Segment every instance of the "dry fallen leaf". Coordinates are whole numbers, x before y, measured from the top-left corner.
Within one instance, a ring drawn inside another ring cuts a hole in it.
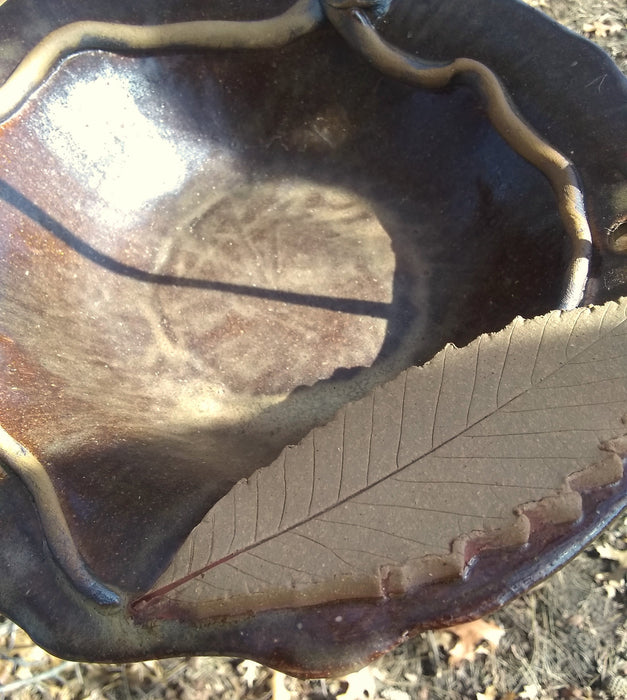
[[[387,687],[383,688],[380,694],[384,700],[418,700],[418,697],[416,695],[412,696],[408,693],[397,688],[393,687]]]
[[[604,38],[608,36],[613,36],[619,34],[625,29],[624,25],[610,14],[605,14],[592,22],[585,23],[582,28],[584,33],[600,38]]]
[[[274,671],[271,680],[272,696],[272,700],[294,700],[294,696],[288,689],[285,683],[286,675],[279,671]]]
[[[259,672],[263,667],[258,663],[254,661],[246,659],[238,665],[238,670],[240,671],[242,679],[248,688],[252,688],[259,679]]]
[[[459,639],[449,653],[449,664],[454,667],[464,661],[473,661],[478,651],[478,646],[485,642],[492,651],[496,650],[501,639],[505,632],[501,627],[491,622],[480,619],[471,622],[453,626],[446,630],[453,633]]]
[[[541,692],[541,688],[536,684],[529,684],[524,686],[523,691],[519,694],[519,698],[526,700],[535,700],[539,697]]]
[[[485,692],[476,694],[476,700],[495,700],[498,696],[498,692],[495,686],[491,685],[485,689]]]
[[[345,692],[337,695],[337,700],[371,700],[376,697],[376,690],[375,679],[371,668],[367,666],[358,671],[344,676],[342,680],[348,684],[348,686]]]
[[[627,580],[627,550],[620,550],[608,544],[597,544],[595,548],[601,558],[612,561],[617,562],[617,566],[613,568],[613,570],[596,574],[595,581],[603,586],[603,588],[609,598],[614,599],[618,593],[624,590]]]
[[[602,558],[618,562],[619,566],[625,570],[627,567],[627,550],[619,550],[608,544],[598,544],[595,548],[598,553]]]

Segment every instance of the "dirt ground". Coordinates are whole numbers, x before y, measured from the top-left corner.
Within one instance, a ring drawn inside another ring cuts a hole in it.
[[[125,665],[99,665],[60,661],[32,644],[26,634],[9,621],[0,619],[0,696],[18,699],[53,698],[58,700],[152,698],[203,700],[309,700],[344,699],[419,700],[472,698],[478,700],[542,700],[550,698],[614,700],[627,699],[627,516],[603,534],[600,539],[544,584],[485,620],[458,629],[424,633],[357,673],[343,679],[302,682],[243,659],[211,658],[174,659]],[[598,42],[627,74],[627,0],[526,0],[578,32]]]
[[[564,25],[594,41],[604,48],[612,57],[624,73],[627,73],[627,0],[524,0],[528,4],[546,12]]]

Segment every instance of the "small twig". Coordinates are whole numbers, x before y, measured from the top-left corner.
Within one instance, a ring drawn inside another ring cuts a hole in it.
[[[35,675],[30,678],[20,680],[4,685],[0,685],[0,696],[5,696],[6,694],[14,692],[23,688],[31,686],[48,679],[53,678],[63,672],[77,665],[77,662],[71,661],[66,661],[52,668]]]
[[[22,658],[18,656],[13,656],[4,652],[0,652],[0,660],[5,661],[11,662],[16,666],[25,667],[29,668],[42,663],[40,659],[30,661]],[[3,688],[0,686],[0,690]]]
[[[426,633],[427,640],[433,661],[434,669],[436,676],[441,670],[441,665],[438,645],[434,634],[432,630],[428,630]]]

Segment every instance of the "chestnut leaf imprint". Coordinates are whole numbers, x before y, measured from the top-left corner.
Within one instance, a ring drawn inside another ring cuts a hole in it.
[[[343,599],[399,595],[424,582],[461,576],[472,557],[480,549],[522,545],[529,539],[529,512],[554,524],[572,522],[581,516],[581,491],[606,486],[622,478],[627,446],[627,322],[627,299],[601,306],[554,312],[529,320],[518,318],[499,333],[482,335],[462,350],[449,345],[424,366],[408,369],[364,398],[343,407],[329,424],[313,429],[298,445],[285,448],[276,461],[239,483],[212,508],[192,532],[150,592],[134,603],[137,610],[149,606],[153,615],[186,610],[198,618],[286,606],[293,607]]]

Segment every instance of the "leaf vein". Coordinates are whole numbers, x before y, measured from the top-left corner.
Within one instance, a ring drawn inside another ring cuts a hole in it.
[[[524,489],[536,491],[554,491],[555,489],[548,487],[531,486],[527,485],[507,483],[505,484],[501,483],[474,481],[452,480],[422,480],[404,479],[393,477],[391,478],[402,483],[410,483],[424,485],[456,485],[485,486],[493,488],[501,488]]]
[[[230,542],[226,552],[230,552],[232,550],[236,535],[237,527],[236,511],[237,505],[237,501],[236,496],[235,489],[230,489],[233,494],[232,522],[232,534]]]
[[[470,416],[471,410],[475,396],[478,373],[480,356],[481,354],[481,347],[483,339],[483,336],[480,336],[477,343],[477,348],[475,362],[475,369],[472,388],[469,400],[466,417],[465,426],[468,427],[470,420]]]
[[[214,536],[215,526],[215,516],[212,512],[211,517],[211,524],[210,531],[211,535],[209,556],[208,559],[210,561],[213,554],[215,535]]]
[[[537,344],[532,370],[531,370],[529,382],[531,386],[535,386],[534,378],[540,353],[541,348],[544,341],[545,334],[548,323],[548,318],[544,318],[544,324],[542,330],[541,336]]]
[[[602,383],[627,379],[627,375],[612,376],[614,377],[601,378],[597,377],[591,380],[574,384],[544,385],[539,385],[534,387],[534,390],[545,390],[554,391],[567,388],[578,388],[594,384],[602,384]]]
[[[253,541],[256,541],[258,537],[259,519],[259,514],[260,510],[259,505],[259,471],[256,472],[255,487],[255,520]]]
[[[573,428],[553,429],[541,431],[525,431],[525,433],[516,432],[516,431],[509,433],[489,433],[475,434],[468,436],[477,439],[485,437],[490,438],[509,437],[511,436],[520,437],[536,435],[556,435],[562,433],[592,433],[597,434],[607,429],[607,425],[603,427],[595,428]]]
[[[586,401],[583,403],[559,404],[552,406],[544,406],[537,408],[513,409],[504,410],[503,413],[513,414],[518,413],[541,412],[566,408],[581,408],[593,406],[602,406],[620,404],[625,403],[625,398],[621,400],[617,400],[596,402],[590,402]],[[526,431],[523,433],[519,432],[515,434],[533,434]]]
[[[506,365],[509,357],[511,347],[511,343],[515,327],[515,322],[511,326],[509,335],[507,341],[507,345],[505,350],[505,354],[503,359],[500,373],[497,385],[496,396],[496,402],[495,411],[499,409],[501,406],[500,394]]]
[[[356,568],[363,571],[363,570],[339,556],[336,551],[327,545],[314,538],[308,536],[294,530],[291,534],[304,538],[313,543],[318,545],[328,551],[339,560],[344,564],[350,568]]]
[[[368,446],[368,452],[366,478],[366,483],[370,485],[370,475],[372,455],[372,444],[374,432],[375,399],[376,394],[376,390],[373,391],[371,396],[370,417],[370,428]]]
[[[251,573],[235,565],[231,562],[224,564],[228,567],[233,569],[238,572],[238,573],[251,578],[267,585],[272,585],[272,582],[265,579],[257,575]]]
[[[403,431],[405,416],[405,407],[407,392],[407,384],[408,380],[409,372],[405,372],[404,381],[403,392],[403,396],[401,406],[401,414],[399,424],[399,433],[397,445],[395,455],[395,462],[397,471],[400,467],[399,462],[399,456],[401,447],[403,440]]]
[[[581,366],[592,364],[597,364],[605,362],[611,362],[617,360],[623,360],[627,357],[627,353],[623,353],[621,354],[608,357],[597,358],[593,358],[589,360],[584,360],[576,362],[572,361],[568,365]]]
[[[283,486],[283,501],[281,515],[277,529],[281,530],[284,520],[286,511],[288,494],[287,493],[286,460],[287,462],[287,450],[284,450],[283,453],[282,468]]]
[[[416,511],[421,512],[429,512],[467,517],[476,517],[486,519],[490,519],[503,520],[502,516],[485,516],[478,513],[468,513],[451,510],[442,509],[428,508],[416,505],[410,505],[395,503],[377,503],[367,502],[359,500],[354,501],[358,504],[376,508],[383,507]]]
[[[581,317],[584,313],[589,313],[588,309],[580,309],[577,317],[572,324],[570,330],[569,334],[564,347],[564,352],[565,360],[568,364],[570,361],[568,351],[571,344],[573,335],[579,321]]]
[[[307,510],[307,515],[310,516],[313,505],[316,477],[316,441],[317,431],[313,429],[312,434],[312,470],[311,489],[308,507]]]
[[[273,560],[263,557],[257,554],[251,552],[247,552],[248,555],[252,557],[260,560],[268,564],[282,568],[285,568],[301,574],[309,575],[309,573],[295,567],[289,565],[283,562],[277,562]]]
[[[347,521],[336,520],[327,518],[318,518],[323,522],[345,526],[350,526],[371,531],[390,536],[394,538],[407,541],[427,547],[434,546],[430,543],[419,540],[387,531],[380,528],[377,528],[360,523],[358,524]]]
[[[447,344],[443,351],[442,367],[436,400],[433,418],[432,429],[431,442],[432,450],[435,446],[435,433],[436,431],[439,407],[442,393],[445,371],[447,355],[449,346]]]

